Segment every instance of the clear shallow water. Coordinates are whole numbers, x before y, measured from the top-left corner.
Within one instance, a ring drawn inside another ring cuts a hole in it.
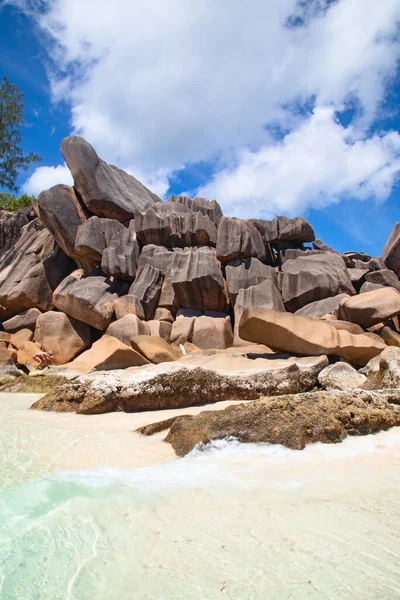
[[[155,442],[130,433],[123,420],[129,417],[110,415],[109,423],[120,423],[112,429],[104,415],[89,417],[78,426],[77,416],[28,412],[29,426],[23,406],[14,411],[0,398],[0,600],[88,599],[111,600],[178,600],[228,598],[234,600],[369,599],[383,600],[400,598],[400,569],[398,557],[400,545],[400,431],[395,429],[372,436],[350,439],[336,446],[314,445],[299,453],[277,446],[238,444],[235,440],[221,441],[177,461],[163,454],[162,438]],[[59,470],[66,465],[65,448],[75,457],[82,453],[81,464],[87,467],[87,452],[93,465],[108,457],[110,464],[121,465],[111,440],[120,437],[124,451],[139,455],[134,467],[99,466],[89,469]],[[103,446],[107,439],[113,451],[110,455],[90,452],[99,442],[99,436]]]

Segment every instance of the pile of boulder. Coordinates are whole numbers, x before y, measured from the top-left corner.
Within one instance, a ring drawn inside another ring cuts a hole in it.
[[[357,389],[367,386],[369,375],[358,372],[390,347],[400,347],[400,223],[396,224],[380,258],[356,251],[340,253],[316,238],[312,226],[303,218],[278,216],[271,220],[229,218],[223,214],[218,201],[172,195],[165,203],[130,174],[104,162],[83,138],[72,135],[61,142],[61,151],[74,179],[74,186],[57,185],[41,193],[34,203],[32,212],[0,214],[0,373],[9,377],[38,370],[32,355],[40,351],[53,352],[52,371],[70,378],[61,391],[40,400],[38,408],[92,412],[182,406],[226,399],[255,399],[261,396],[306,392],[312,389]]]

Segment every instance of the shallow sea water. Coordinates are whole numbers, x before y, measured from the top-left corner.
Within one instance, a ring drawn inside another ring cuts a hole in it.
[[[183,459],[175,459],[169,446],[162,442],[163,434],[149,439],[130,432],[138,425],[156,420],[153,415],[112,415],[83,416],[27,411],[34,395],[0,396],[0,600],[213,600],[219,598],[235,600],[390,600],[400,598],[400,428],[361,438],[349,438],[339,445],[314,445],[299,453],[279,446],[239,444],[236,440],[224,440],[196,450]]]

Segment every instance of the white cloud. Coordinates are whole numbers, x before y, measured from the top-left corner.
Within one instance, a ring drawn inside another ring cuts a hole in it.
[[[376,198],[380,200],[386,199],[391,190],[400,169],[400,135],[395,131],[365,139],[359,136],[354,128],[345,128],[335,121],[333,108],[316,108],[311,118],[305,121],[303,125],[289,134],[279,144],[263,147],[255,152],[244,150],[238,154],[236,166],[218,172],[213,180],[198,191],[199,195],[221,199],[228,214],[242,217],[255,216],[270,217],[278,213],[293,215],[299,211],[303,212],[308,207],[319,207],[336,202],[343,196],[351,196],[359,199]]]
[[[35,15],[41,27],[54,42],[49,50],[53,60],[52,87],[55,100],[68,99],[72,108],[72,128],[88,139],[103,158],[157,183],[158,189],[164,191],[168,175],[185,164],[216,159],[221,162],[221,174],[207,189],[216,189],[217,183],[227,179],[226,163],[239,154],[242,169],[252,170],[262,188],[268,187],[264,166],[268,155],[268,178],[278,184],[282,177],[284,163],[289,180],[299,177],[292,171],[294,142],[303,156],[305,172],[309,172],[306,149],[300,150],[301,135],[309,141],[312,128],[318,128],[316,116],[296,114],[285,106],[315,97],[317,107],[341,108],[351,99],[362,109],[354,128],[355,144],[349,148],[339,126],[324,124],[336,147],[330,154],[325,139],[315,136],[313,151],[342,166],[333,171],[345,178],[340,186],[335,178],[321,175],[319,184],[312,178],[288,192],[281,204],[297,211],[316,200],[305,200],[319,189],[327,201],[348,187],[359,193],[365,171],[350,156],[388,154],[388,137],[362,141],[362,137],[375,116],[385,93],[385,84],[394,74],[399,56],[399,45],[395,40],[400,12],[399,0],[341,0],[328,6],[327,0],[310,1],[302,8],[293,0],[203,0],[199,3],[180,0],[116,0],[111,3],[94,0],[55,0]],[[373,167],[369,172],[368,187],[381,196],[393,179],[390,168]],[[249,194],[232,189],[229,198],[219,184],[224,199],[244,215]],[[273,121],[291,132],[284,144],[274,141],[263,126]],[[288,17],[295,14],[304,19],[304,27],[285,28]],[[327,171],[333,166],[319,161],[320,169]],[[247,177],[250,188],[259,187]],[[276,203],[282,191],[276,188]]]
[[[23,192],[28,194],[37,196],[40,192],[57,184],[73,185],[73,180],[70,172],[67,166],[65,165],[51,166],[43,166],[36,168],[34,172],[24,184],[23,187]]]

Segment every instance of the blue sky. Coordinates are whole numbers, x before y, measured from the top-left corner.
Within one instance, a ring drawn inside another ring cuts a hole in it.
[[[375,255],[379,254],[395,222],[400,220],[400,120],[399,35],[400,3],[396,0],[345,0],[333,1],[255,0],[247,4],[237,0],[206,1],[195,7],[180,0],[114,0],[113,4],[90,0],[16,1],[0,3],[1,32],[0,45],[1,71],[25,93],[24,148],[42,155],[42,161],[20,176],[21,189],[33,193],[70,179],[58,147],[62,138],[76,131],[91,142],[101,157],[129,171],[163,197],[184,191],[217,199],[228,216],[270,218],[276,214],[303,215],[311,221],[317,236],[340,251],[359,249]]]

